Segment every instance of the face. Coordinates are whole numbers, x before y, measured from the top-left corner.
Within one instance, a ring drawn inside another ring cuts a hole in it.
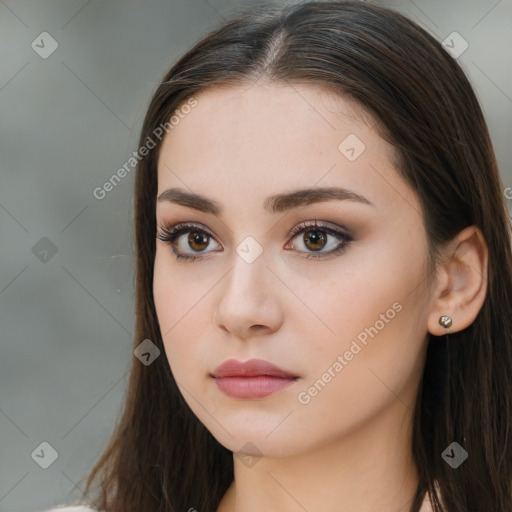
[[[232,451],[251,451],[271,457],[289,456],[331,444],[386,417],[398,420],[412,413],[425,354],[427,330],[427,241],[418,198],[394,170],[392,149],[362,117],[354,104],[317,86],[254,85],[209,89],[196,96],[197,105],[181,118],[163,141],[158,164],[157,238],[154,271],[154,299],[166,355],[180,391],[193,412],[219,442]],[[213,377],[218,366],[229,358],[242,362],[256,358],[272,363],[292,377]],[[317,189],[338,189],[324,196]]]

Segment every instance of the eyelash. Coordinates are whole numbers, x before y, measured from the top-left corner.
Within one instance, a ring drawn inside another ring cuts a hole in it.
[[[312,253],[304,259],[324,259],[332,255],[343,253],[354,239],[345,232],[337,230],[318,224],[316,220],[312,222],[308,221],[300,224],[295,227],[289,235],[293,238],[303,232],[313,231],[328,234],[342,240],[337,248],[324,253]],[[193,256],[186,254],[182,254],[176,251],[176,241],[182,234],[191,233],[191,232],[201,234],[211,238],[215,238],[209,232],[197,225],[185,223],[179,223],[169,228],[163,226],[159,226],[160,232],[156,237],[163,242],[170,244],[177,260],[188,261],[194,261],[203,259],[203,256]]]

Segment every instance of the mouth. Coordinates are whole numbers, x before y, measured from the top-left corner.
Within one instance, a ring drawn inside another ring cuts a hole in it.
[[[214,377],[216,384],[221,391],[230,397],[244,399],[252,399],[263,398],[288,387],[295,382],[298,378],[279,377],[264,375],[249,377]]]
[[[270,362],[259,359],[254,359],[244,362],[231,359],[226,361],[217,368],[214,373],[209,375],[216,380],[215,381],[219,389],[225,394],[233,398],[246,399],[254,399],[263,398],[288,387],[294,383],[299,377],[274,365]]]

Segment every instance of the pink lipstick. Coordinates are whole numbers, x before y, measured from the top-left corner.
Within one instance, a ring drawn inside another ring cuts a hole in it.
[[[251,399],[263,398],[287,387],[294,383],[299,377],[281,369],[269,362],[259,359],[252,359],[245,362],[241,362],[233,359],[229,359],[223,363],[211,374],[220,390],[232,398]]]

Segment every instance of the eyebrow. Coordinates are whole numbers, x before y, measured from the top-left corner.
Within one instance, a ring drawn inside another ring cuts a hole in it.
[[[322,188],[315,188],[301,189],[286,193],[276,194],[268,197],[264,202],[264,209],[270,213],[282,213],[297,208],[306,206],[311,204],[333,200],[346,200],[374,206],[372,202],[363,196],[347,189],[338,187],[326,187]],[[166,201],[207,213],[219,216],[223,213],[224,209],[222,205],[216,201],[196,193],[190,193],[178,188],[171,188],[162,192],[157,198],[158,202]]]

